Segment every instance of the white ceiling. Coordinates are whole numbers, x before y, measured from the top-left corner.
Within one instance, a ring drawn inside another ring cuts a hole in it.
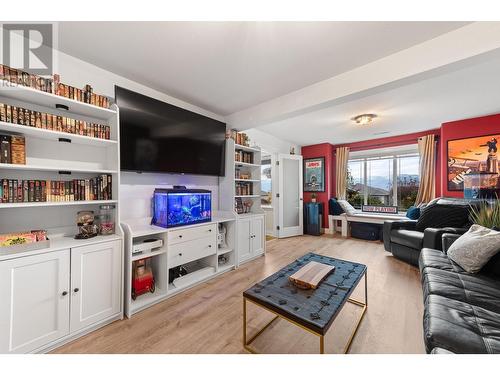
[[[60,22],[59,27],[59,47],[62,51],[88,62],[218,114],[227,115],[266,101],[331,77],[433,38],[463,26],[463,22],[240,22]],[[345,107],[333,117],[313,120],[316,131],[321,131],[317,137],[309,131],[300,137],[296,120],[288,126],[291,131],[290,138],[301,144],[314,143],[316,138],[331,141],[335,140],[335,134],[331,130],[332,120],[340,123],[363,107],[380,107],[387,119],[404,109],[394,107],[401,103],[400,98],[389,97]],[[276,132],[276,123],[265,128]]]
[[[444,122],[496,113],[500,113],[500,59],[496,53],[487,61],[401,87],[388,90],[358,99],[262,126],[258,129],[299,145],[308,145],[326,142],[338,144],[404,134],[438,128]],[[379,116],[372,125],[364,126],[355,124],[350,118],[363,113],[374,113]]]

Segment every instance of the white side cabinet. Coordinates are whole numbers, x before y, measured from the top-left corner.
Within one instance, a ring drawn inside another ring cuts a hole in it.
[[[23,257],[0,262],[0,353],[25,353],[29,352],[69,334],[70,321],[70,249],[40,255]]]
[[[238,256],[239,264],[261,255],[265,252],[265,219],[264,215],[256,215],[245,218],[238,218],[237,223],[237,238]]]
[[[29,255],[0,262],[0,353],[27,353],[65,341],[91,327],[116,316],[121,312],[121,240],[114,240],[67,249],[63,249],[37,255]]]
[[[70,327],[72,332],[77,331],[120,312],[120,302],[121,252],[120,241],[112,241],[94,245],[79,247],[71,250],[71,314]]]

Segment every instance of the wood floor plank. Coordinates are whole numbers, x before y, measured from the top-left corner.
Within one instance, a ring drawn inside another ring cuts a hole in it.
[[[319,237],[303,236],[269,241],[267,245],[267,255],[243,265],[237,269],[171,298],[139,313],[128,319],[116,322],[57,349],[52,353],[246,353],[242,345],[242,292],[250,286],[278,270],[309,251],[361,263],[368,265],[368,308],[351,347],[350,353],[424,353],[422,326],[423,303],[418,269],[396,259],[384,251],[382,243],[343,238],[338,236],[324,235]],[[284,321],[276,321],[253,345],[260,351],[275,353],[316,353],[319,347],[318,338],[299,329]],[[355,323],[360,307],[346,306],[333,324],[325,339],[325,350],[330,353],[340,353]],[[257,308],[251,308],[248,319],[249,329],[254,332],[270,320],[273,316]],[[363,288],[361,284],[352,296],[363,300]]]

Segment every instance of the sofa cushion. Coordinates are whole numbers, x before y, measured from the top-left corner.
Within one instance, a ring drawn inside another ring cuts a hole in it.
[[[470,206],[464,201],[459,201],[451,203],[443,199],[439,199],[431,202],[423,209],[422,209],[416,225],[416,230],[423,231],[427,228],[435,228],[454,227],[459,228],[468,226],[470,222],[469,220]]]
[[[500,314],[500,281],[489,278],[485,276],[473,275],[465,273],[458,273],[430,267],[426,267],[421,274],[423,289],[424,301],[431,295],[438,295],[486,309],[493,312]]]
[[[479,307],[438,295],[429,295],[426,302],[424,312],[424,339],[427,352],[430,352],[433,348],[438,347],[448,350],[455,353],[500,353],[500,314]]]
[[[476,273],[480,271],[484,265],[486,265],[491,258],[500,252],[500,232],[474,224],[468,231],[457,239],[448,249],[447,254],[450,259],[458,264],[468,272],[472,273]]]
[[[456,264],[450,260],[447,256],[443,251],[439,250],[425,248],[420,252],[419,266],[421,274],[426,267],[434,268],[452,272],[465,273],[466,271]]]
[[[423,246],[424,233],[418,231],[403,229],[396,229],[391,231],[391,241],[400,245],[406,246],[411,248],[420,250]]]

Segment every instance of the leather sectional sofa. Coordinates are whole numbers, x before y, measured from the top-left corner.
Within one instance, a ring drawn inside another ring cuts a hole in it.
[[[447,257],[446,252],[451,244],[460,235],[452,234],[443,234],[443,250],[425,248],[420,252],[419,265],[423,289],[424,307],[424,317],[423,322],[425,347],[428,353],[500,353],[500,253],[493,257],[479,274],[469,274]]]

